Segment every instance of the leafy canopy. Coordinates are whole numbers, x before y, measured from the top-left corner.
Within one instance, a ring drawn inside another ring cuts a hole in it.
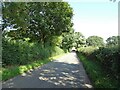
[[[104,46],[104,42],[102,37],[96,36],[91,36],[86,39],[86,44],[89,46],[100,47]]]
[[[109,47],[114,46],[118,46],[118,45],[120,41],[120,36],[114,36],[107,38],[106,42],[108,43],[106,45]]]
[[[66,32],[69,32],[73,24],[72,24],[71,20],[73,15],[73,11],[69,4],[66,2],[34,2],[30,3],[24,2],[11,2],[7,3],[5,2],[3,6],[3,15],[4,25],[3,29],[7,27],[7,26],[11,26],[11,27],[19,29],[16,31],[11,31],[8,36],[15,38],[13,39],[25,38],[29,38],[32,40],[30,41],[35,41],[44,43],[48,41],[52,41],[53,37],[55,36],[59,36]]]

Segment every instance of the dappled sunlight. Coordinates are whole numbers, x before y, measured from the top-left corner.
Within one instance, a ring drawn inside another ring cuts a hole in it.
[[[21,76],[26,76],[26,73],[22,73]]]
[[[86,76],[85,75],[80,73],[80,71],[83,72],[85,71],[79,70],[80,67],[79,64],[69,64],[65,62],[66,63],[62,62],[59,62],[59,60],[56,60],[56,61],[51,63],[48,65],[42,70],[40,72],[39,80],[46,81],[53,84],[58,86],[59,87],[82,87],[91,88],[86,85],[84,84],[86,84],[85,81]],[[54,65],[52,64],[54,63]]]
[[[41,80],[45,80],[45,81],[49,80],[49,78],[41,77],[38,78]]]
[[[93,88],[92,85],[88,84],[85,84],[85,86],[87,86],[89,88]]]
[[[9,82],[10,83],[4,82],[1,83],[3,84],[7,84],[7,88],[13,88],[14,85],[13,80],[14,79],[10,79]]]
[[[67,85],[68,87],[68,83],[70,85],[72,85],[72,87],[76,87],[74,86],[78,83],[75,82],[76,79],[78,79],[73,76],[69,75],[69,73],[63,72],[62,72],[59,74],[53,74],[54,76],[51,75],[51,73],[47,73],[50,75],[42,74],[40,73],[41,76],[38,78],[41,80],[46,81],[53,84],[60,86],[66,86]],[[63,75],[60,75],[61,73]],[[55,72],[54,71],[54,73],[55,73]],[[59,75],[59,76],[58,77],[58,75]],[[49,76],[49,77],[48,78],[48,76]]]
[[[13,83],[9,83],[8,85],[9,87],[7,88],[12,88],[13,87]]]
[[[79,62],[75,53],[69,54],[68,54],[56,60],[45,65],[34,70],[32,70],[22,74],[22,75],[16,77],[16,78],[6,81],[6,84],[3,84],[3,87],[7,87],[12,88],[12,87],[21,88],[92,88],[92,87],[89,80],[88,80],[86,75],[85,74],[85,70],[84,72],[83,67]],[[14,84],[13,82],[14,80]],[[31,83],[28,83],[29,82]]]
[[[78,70],[74,71],[71,72],[74,73],[79,72],[79,70]]]

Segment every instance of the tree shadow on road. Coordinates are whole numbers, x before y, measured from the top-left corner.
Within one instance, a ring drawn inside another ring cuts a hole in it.
[[[57,60],[53,61],[55,62],[51,62],[47,64],[32,71],[30,71],[24,74],[25,75],[20,75],[3,83],[3,88],[90,88],[92,87],[90,81],[88,80],[84,70],[82,64],[70,64],[61,62],[57,62]]]

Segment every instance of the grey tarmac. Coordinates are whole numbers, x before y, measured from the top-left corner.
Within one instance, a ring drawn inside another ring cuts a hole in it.
[[[82,64],[77,56],[75,52],[71,52],[71,53],[66,54],[61,57],[38,68],[30,71],[21,75],[19,75],[4,82],[2,82],[2,88],[92,88],[91,82],[90,81],[86,73]]]

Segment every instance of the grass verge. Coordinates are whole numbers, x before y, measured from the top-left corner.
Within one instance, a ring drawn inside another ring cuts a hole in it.
[[[118,83],[116,79],[115,81],[114,79],[106,76],[108,75],[104,72],[103,71],[99,63],[95,62],[96,61],[89,60],[83,55],[79,53],[78,52],[78,56],[83,64],[86,71],[88,75],[89,76],[91,81],[94,88],[117,88],[118,87]]]
[[[11,66],[6,68],[2,68],[2,70],[0,74],[2,74],[2,81],[5,81],[16,76],[24,73],[30,70],[32,70],[41,66],[47,63],[60,57],[65,54],[66,53],[62,54],[48,58],[49,59],[39,60],[25,65],[15,66]]]

